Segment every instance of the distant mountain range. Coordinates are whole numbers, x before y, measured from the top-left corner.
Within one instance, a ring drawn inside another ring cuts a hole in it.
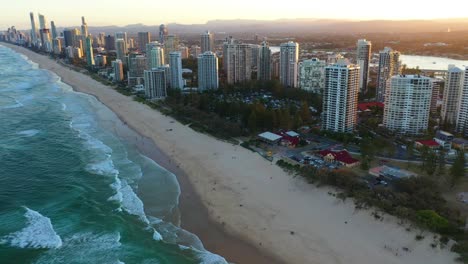
[[[395,21],[387,20],[356,21],[352,20],[312,19],[282,19],[269,21],[263,20],[217,20],[209,21],[204,24],[182,24],[172,23],[167,25],[171,34],[198,34],[204,31],[209,30],[216,33],[223,33],[232,34],[241,33],[276,34],[280,35],[285,34],[314,34],[318,33],[341,34],[384,33],[409,33],[432,32],[445,32],[449,29],[452,31],[468,31],[468,18],[460,18],[456,19],[418,20]],[[141,24],[135,24],[122,27],[115,26],[93,27],[88,27],[91,33],[105,32],[109,34],[119,31],[133,32],[144,31],[148,31],[154,33],[158,32],[158,25],[149,26]]]

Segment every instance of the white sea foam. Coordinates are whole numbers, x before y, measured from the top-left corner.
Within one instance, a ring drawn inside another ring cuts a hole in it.
[[[90,164],[87,165],[85,169],[89,172],[95,174],[109,176],[115,176],[119,174],[119,171],[115,168],[112,160],[110,156],[108,156],[105,160]]]
[[[38,212],[25,207],[26,211],[25,216],[27,219],[27,226],[19,231],[15,232],[4,237],[0,240],[0,244],[8,244],[15,247],[24,248],[60,248],[62,245],[62,241],[60,237],[54,230],[50,219],[42,215]]]
[[[122,194],[122,206],[124,210],[128,213],[132,215],[138,216],[144,223],[149,224],[149,221],[144,211],[144,205],[143,203],[136,194],[128,183],[124,180],[122,180],[122,189],[121,187],[120,191]]]
[[[199,250],[192,247],[182,246],[184,245],[179,245],[180,250],[191,250],[195,252],[200,262],[200,264],[228,264],[228,262],[222,257],[218,255],[205,250]]]
[[[18,132],[16,133],[19,135],[25,136],[28,137],[32,137],[38,134],[39,132],[40,134],[40,130],[32,129],[30,130],[26,130]]]
[[[82,233],[78,233],[66,238],[64,238],[63,245],[60,249],[53,251],[48,251],[41,255],[39,259],[34,264],[57,264],[74,262],[85,263],[118,263],[119,249],[121,245],[120,241],[121,237],[119,232],[103,234],[97,234],[89,232]]]
[[[67,109],[67,105],[65,103],[61,103],[62,107],[62,111],[65,111]]]

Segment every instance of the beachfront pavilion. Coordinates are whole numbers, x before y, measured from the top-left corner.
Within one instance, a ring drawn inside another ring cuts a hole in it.
[[[269,132],[265,132],[260,134],[259,133],[258,138],[262,141],[272,145],[277,144],[282,138],[282,136]]]

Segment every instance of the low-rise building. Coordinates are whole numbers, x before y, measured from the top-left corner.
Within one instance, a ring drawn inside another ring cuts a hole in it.
[[[454,138],[452,142],[452,147],[455,149],[468,151],[468,140],[461,138]]]
[[[451,148],[452,142],[454,139],[454,135],[450,133],[444,131],[438,130],[440,131],[437,131],[436,135],[434,138],[435,141],[446,150],[450,150]]]
[[[396,167],[384,165],[379,167],[372,168],[369,170],[369,174],[376,177],[384,178],[390,180],[400,179],[405,178],[414,177],[418,175],[412,172]]]
[[[282,136],[269,132],[266,132],[259,134],[258,137],[260,140],[269,144],[278,144],[281,139],[282,139]]]
[[[434,140],[418,140],[416,141],[415,142],[415,147],[416,149],[420,149],[424,147],[426,147],[433,150],[439,149],[442,146]]]
[[[324,161],[331,163],[337,162],[344,166],[348,167],[349,168],[355,167],[360,165],[360,161],[354,158],[346,151],[345,150],[341,151],[322,150],[317,153],[322,157]]]

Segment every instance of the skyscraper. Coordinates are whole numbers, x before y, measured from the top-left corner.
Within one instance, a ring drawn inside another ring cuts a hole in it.
[[[293,88],[297,87],[298,68],[299,52],[299,44],[295,42],[289,41],[289,42],[281,44],[280,49],[280,81],[283,86]]]
[[[361,94],[362,93],[367,93],[367,88],[369,73],[369,65],[371,58],[372,55],[371,50],[372,45],[370,41],[368,41],[365,39],[359,39],[357,43],[357,54],[356,59],[357,63],[360,67],[361,71],[360,72],[361,76],[360,77],[360,81],[359,85]]]
[[[37,44],[37,26],[35,21],[34,14],[33,12],[30,12],[31,30],[31,44],[32,46],[36,46]]]
[[[54,39],[58,37],[57,31],[54,21],[51,21],[51,27],[52,39]]]
[[[348,60],[342,59],[337,62],[338,63],[325,67],[325,84],[323,94],[323,104],[322,125],[322,129],[335,132],[348,133],[352,133],[357,123],[357,111],[359,87],[359,74],[360,70],[359,66],[351,64]]]
[[[165,63],[164,60],[164,49],[160,46],[162,46],[159,42],[155,41],[147,44],[146,43],[146,47],[147,65],[148,63],[147,69],[151,70],[152,68],[156,68],[161,66]]]
[[[130,53],[128,61],[129,61],[127,78],[128,80],[128,85],[129,87],[133,87],[135,85],[142,84],[144,79],[144,72],[147,66],[146,60],[146,56],[136,53]]]
[[[447,76],[447,81],[444,89],[442,109],[441,110],[441,114],[442,122],[450,124],[455,125],[457,117],[457,109],[462,88],[463,82],[463,71],[459,68],[453,65],[449,65]]]
[[[258,55],[257,77],[258,80],[262,81],[266,81],[271,80],[271,50],[269,46],[269,44],[266,40],[262,42]]]
[[[199,90],[214,89],[218,89],[219,84],[218,75],[218,59],[215,53],[211,52],[212,51],[208,51],[198,56],[198,86]]]
[[[443,79],[434,79],[436,78],[432,79],[433,87],[432,92],[430,109],[430,113],[435,114],[437,114],[439,97],[440,91],[444,84],[445,83]]]
[[[116,44],[115,45],[117,50],[117,39],[123,39],[124,44],[123,42],[124,48],[123,46],[124,53],[125,55],[128,51],[128,44],[127,33],[125,32],[116,32],[115,35]]]
[[[82,18],[81,33],[83,37],[83,39],[86,39],[88,36],[89,35],[88,31],[88,27],[84,17],[83,15]]]
[[[245,82],[252,79],[252,55],[251,48],[250,44],[245,44],[239,43],[232,38],[230,38],[224,43],[223,48],[224,53],[223,57],[224,67],[227,77],[227,82],[230,84]]]
[[[112,65],[114,72],[114,82],[121,82],[124,78],[123,68],[123,64],[121,60],[117,59],[118,60],[112,61]]]
[[[203,53],[207,51],[210,51],[215,52],[214,39],[214,38],[213,34],[208,31],[205,31],[201,36],[201,52]]]
[[[126,48],[125,40],[123,39],[116,39],[115,42],[116,54],[116,58],[120,60],[123,60],[126,55],[126,51],[125,46]]]
[[[151,42],[150,32],[138,32],[138,49],[141,53],[142,52],[146,53],[146,45]]]
[[[163,98],[167,96],[167,76],[166,72],[165,67],[159,67],[150,70],[144,71],[145,93],[146,97],[150,99],[156,99]]]
[[[109,35],[105,37],[105,48],[107,52],[108,50],[108,52],[112,50],[113,50],[117,49],[115,47],[115,37],[110,35]]]
[[[325,83],[325,71],[326,63],[315,58],[309,60],[305,60],[299,64],[299,86],[301,89],[315,93],[322,93]]]
[[[87,64],[88,66],[92,66],[95,65],[94,58],[92,43],[93,43],[92,37],[89,34],[86,38],[85,45],[85,51]]]
[[[159,28],[159,42],[162,44],[164,44],[166,39],[167,34],[168,36],[168,31],[167,27],[163,24],[161,24]]]
[[[463,86],[460,92],[459,98],[458,111],[456,126],[456,131],[459,133],[463,134],[465,137],[468,136],[468,67],[465,68]]]
[[[172,52],[178,52],[179,50],[179,40],[177,36],[173,35],[167,35],[165,39],[164,48],[165,54],[166,52],[165,57],[169,57],[169,54]]]
[[[429,118],[430,107],[432,92],[432,79],[428,77],[417,75],[397,75],[390,78],[389,85],[386,90],[383,123],[384,127],[401,135],[418,135],[422,134],[427,130]]]
[[[170,76],[171,80],[170,84],[172,89],[182,89],[184,86],[184,84],[182,76],[182,65],[181,56],[180,52],[170,52],[169,56],[170,72]]]
[[[47,22],[45,16],[41,14],[38,14],[39,18],[39,21],[40,29],[44,29],[47,28]]]
[[[393,51],[390,47],[385,47],[384,50],[380,51],[379,56],[379,65],[377,81],[377,101],[384,102],[386,88],[388,79],[393,76],[401,74],[400,59],[400,53],[397,51]]]

